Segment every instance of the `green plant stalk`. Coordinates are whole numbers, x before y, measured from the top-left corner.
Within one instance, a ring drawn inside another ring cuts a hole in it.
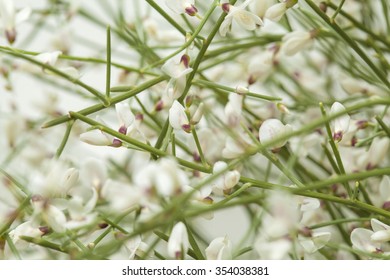
[[[345,170],[344,167],[339,151],[333,138],[333,137],[329,122],[326,122],[325,125],[329,140],[330,145],[332,149],[334,155],[336,159],[337,165],[340,172],[340,174],[345,174]],[[352,192],[348,182],[344,182],[343,184],[350,198],[351,196],[352,198]],[[327,116],[325,109],[322,103],[320,103],[320,106],[323,117]]]
[[[331,20],[333,23],[335,19],[341,10],[343,5],[344,5],[345,1],[346,0],[341,0],[341,1],[335,12],[332,16],[330,20]]]
[[[354,201],[338,197],[322,193],[315,192],[302,190],[298,188],[291,188],[269,183],[265,184],[264,182],[258,181],[254,179],[241,176],[240,181],[244,183],[252,183],[253,187],[257,187],[262,189],[275,190],[280,190],[289,192],[292,194],[303,196],[310,197],[337,203],[353,208],[356,208],[365,211],[369,213],[376,214],[382,216],[386,218],[390,218],[390,212],[385,210],[368,204],[363,202],[358,201]]]
[[[236,92],[236,89],[226,86],[215,83],[209,81],[203,80],[197,79],[199,80],[194,80],[192,83],[196,85],[205,86],[211,89],[213,89],[217,88],[227,92]],[[282,98],[271,96],[264,95],[251,92],[248,92],[243,94],[244,96],[248,96],[253,97],[259,99],[270,101],[278,101],[282,100]]]
[[[377,177],[386,175],[390,175],[390,167],[386,167],[388,168],[374,169],[372,170],[355,173],[347,174],[340,174],[340,175],[323,180],[314,182],[313,183],[309,183],[304,187],[300,190],[307,191],[311,191],[318,190],[324,188],[326,188],[338,183],[343,183],[351,181],[358,181],[366,179],[373,177]]]
[[[192,248],[197,260],[205,260],[205,257],[204,257],[198,244],[197,243],[193,233],[192,234],[192,229],[191,229],[186,221],[184,221],[184,225],[185,224],[187,229],[189,242]]]
[[[209,164],[208,164],[203,152],[198,136],[196,130],[194,126],[191,131],[192,135],[196,145],[201,161],[203,165],[209,167]]]
[[[214,37],[218,31],[220,26],[225,18],[226,14],[221,15],[216,24],[210,32],[207,38],[204,42],[192,66],[193,70],[192,72],[188,74],[186,81],[186,85],[181,96],[178,98],[178,102],[182,104],[187,94],[191,87],[194,78],[198,70],[198,68],[206,52]],[[166,135],[167,128],[169,124],[169,120],[167,119],[159,136],[156,143],[155,147],[158,148],[160,147]],[[214,0],[213,5],[215,6],[218,0]],[[237,1],[233,0],[234,4]]]
[[[23,209],[24,209],[29,205],[31,197],[27,197],[18,207],[14,212],[15,214],[10,217],[0,228],[0,237],[1,237],[5,234],[6,234],[9,229],[18,216],[22,213]]]
[[[358,103],[348,107],[343,111],[337,112],[337,113],[320,118],[309,123],[305,126],[299,129],[286,134],[281,136],[275,137],[272,142],[268,143],[263,143],[263,148],[267,148],[271,147],[274,142],[281,142],[287,140],[292,137],[305,133],[311,132],[315,129],[338,117],[351,112],[358,110],[362,108],[369,107],[377,105],[390,105],[390,98],[382,98],[376,97],[374,98],[366,99],[364,102]]]
[[[207,22],[209,18],[217,6],[216,3],[218,1],[214,1],[210,9],[208,10],[206,14],[197,27],[195,31],[186,41],[182,46],[172,53],[166,56],[162,59],[153,63],[147,67],[148,69],[153,68],[163,63],[181,52],[190,46],[194,41],[202,30],[204,26]]]
[[[305,0],[305,1],[323,20],[337,33],[338,33],[343,40],[362,58],[371,69],[389,90],[390,90],[390,83],[387,79],[387,78],[376,66],[369,58],[365,53],[358,45],[355,41],[350,38],[343,30],[343,29],[339,27],[337,23],[331,21],[329,17],[324,13],[321,10],[312,0]],[[390,91],[387,92],[390,94]]]
[[[375,118],[383,130],[390,139],[390,129],[383,121],[379,116],[375,116]]]
[[[110,101],[110,106],[120,102],[130,98],[130,97],[134,96],[143,91],[167,79],[165,76],[159,76],[142,84],[131,90],[120,95],[113,97]],[[96,104],[79,111],[76,113],[86,116],[95,113],[106,108],[103,104]],[[71,120],[69,115],[62,116],[47,122],[42,125],[42,128],[46,128],[58,125],[67,121]]]
[[[58,148],[56,152],[55,157],[58,158],[60,157],[65,147],[70,135],[74,122],[75,121],[71,121],[67,122],[67,125],[65,133],[59,147]]]
[[[129,137],[125,135],[103,125],[98,122],[87,117],[79,113],[75,112],[69,112],[69,116],[74,119],[78,119],[95,127],[103,132],[105,132],[127,143],[135,146],[156,156],[160,157],[169,156],[169,154],[153,147],[137,140]],[[207,173],[211,172],[210,168],[205,167],[185,160],[177,157],[175,158],[178,162],[178,163],[188,168],[196,170]]]
[[[358,21],[353,17],[347,13],[342,10],[340,10],[340,14],[347,19],[355,26],[368,34],[377,40],[381,42],[389,48],[390,48],[390,42],[383,36],[378,35],[368,28],[363,24]],[[333,3],[329,1],[327,2],[327,6],[328,6],[335,10],[337,9],[337,6]]]
[[[54,67],[36,60],[29,56],[17,52],[11,48],[7,47],[0,46],[0,52],[28,61],[33,64],[37,65],[52,72],[61,77],[75,84],[80,86],[85,89],[103,102],[103,103],[106,107],[109,103],[105,96],[97,90],[90,86],[84,83],[78,79],[71,76],[65,73]]]
[[[110,95],[111,79],[111,33],[110,26],[107,26],[106,37],[106,61],[107,59],[106,68],[106,96],[108,100],[110,99]]]
[[[13,253],[17,260],[21,260],[22,259],[13,241],[7,233],[5,236],[5,239],[12,253]]]

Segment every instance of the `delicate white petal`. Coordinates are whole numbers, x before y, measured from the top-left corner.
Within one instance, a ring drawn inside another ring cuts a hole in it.
[[[351,241],[353,245],[354,248],[361,251],[370,252],[375,252],[377,247],[377,244],[371,241],[371,236],[373,233],[373,231],[367,229],[361,228],[355,228],[351,233]]]
[[[60,51],[55,51],[51,52],[47,52],[36,55],[34,58],[39,61],[43,63],[48,65],[53,66],[56,64],[58,57],[63,53]]]
[[[232,23],[233,18],[231,17],[225,17],[225,18],[221,25],[219,29],[219,32],[222,37],[225,37],[230,28],[230,27]]]
[[[172,106],[169,111],[169,120],[170,124],[174,129],[178,130],[182,130],[189,126],[189,121],[187,116],[185,112],[185,108],[177,101],[175,100],[172,105]]]
[[[30,7],[25,7],[16,14],[15,21],[15,25],[17,25],[27,20],[30,16],[32,11]]]
[[[280,141],[275,143],[273,140],[282,136],[292,131],[292,127],[289,125],[284,125],[280,120],[276,119],[266,119],[268,120],[264,121],[259,130],[259,137],[261,144],[269,143],[267,144],[272,143],[271,147],[274,148],[279,148],[285,145],[287,141],[288,140]]]
[[[344,134],[348,131],[350,120],[350,116],[347,114],[345,114],[341,116],[336,118],[333,122],[333,132],[336,133],[340,133],[340,132]],[[338,102],[334,102],[331,108],[330,113],[332,115],[346,110],[344,106],[340,103]]]
[[[107,146],[112,144],[112,140],[114,139],[107,134],[97,129],[94,129],[81,134],[79,135],[80,140],[89,144],[97,146]]]
[[[282,2],[283,3],[278,3],[268,8],[265,14],[265,18],[269,19],[276,22],[280,20],[287,10],[286,3]]]
[[[372,220],[371,218],[371,226],[374,232],[386,230],[390,230],[390,226],[378,220],[373,218]]]
[[[293,55],[297,53],[303,49],[310,47],[313,43],[313,41],[310,32],[299,31],[295,31],[285,35],[283,38],[283,43],[281,49],[282,52],[289,56]]]
[[[207,260],[227,260],[232,259],[232,246],[231,242],[228,238],[227,236],[223,237],[219,237],[213,240],[206,249],[205,251]]]
[[[128,127],[134,122],[135,118],[132,112],[131,112],[129,104],[126,102],[119,102],[121,103],[117,103],[115,106],[116,111],[118,120],[120,124],[120,126]]]
[[[234,16],[235,21],[242,27],[247,30],[254,30],[259,26],[263,25],[263,23],[261,19],[259,17],[248,11],[243,10],[241,11],[236,13]]]
[[[379,190],[381,197],[384,201],[390,201],[390,176],[383,176],[383,177],[381,181],[379,186]]]
[[[173,258],[182,258],[184,257],[180,254],[182,253],[186,253],[188,249],[189,245],[188,236],[187,230],[184,224],[185,223],[179,222],[173,228],[170,236],[168,241],[168,245],[167,252],[168,250],[168,255]]]

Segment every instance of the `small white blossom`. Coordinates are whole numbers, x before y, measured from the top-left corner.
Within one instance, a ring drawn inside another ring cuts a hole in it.
[[[223,237],[219,237],[214,239],[205,250],[207,260],[228,260],[232,259],[232,244],[230,240],[227,236]]]
[[[289,56],[291,56],[297,53],[302,50],[310,47],[313,43],[313,37],[312,32],[300,31],[294,31],[287,34],[283,37],[282,42],[281,52]]]
[[[350,117],[347,113],[341,116],[336,118],[332,123],[333,129],[333,139],[337,142],[342,141],[340,140],[344,137],[343,136],[348,130],[349,129]],[[329,113],[332,115],[346,110],[344,106],[340,103],[339,102],[334,102]]]
[[[222,174],[215,180],[212,183],[213,192],[220,195],[223,194],[229,193],[234,186],[239,182],[240,177],[240,173],[236,170],[231,170],[233,171],[226,171]],[[213,174],[219,173],[228,168],[227,162],[219,161],[214,164],[213,169]]]
[[[12,44],[16,39],[17,34],[16,30],[16,26],[25,21],[30,17],[31,11],[29,7],[24,8],[17,12],[15,9],[13,0],[0,0],[0,29],[3,29],[5,31],[5,35],[9,43]]]
[[[274,139],[281,137],[286,134],[290,133],[292,131],[292,127],[289,124],[285,125],[279,120],[277,119],[268,119],[260,126],[259,133],[259,137],[261,144],[269,143],[267,144],[272,143],[271,148],[273,149],[277,149],[282,147],[286,144],[287,140],[283,140],[275,143]]]
[[[248,30],[255,30],[258,26],[262,26],[263,24],[262,20],[256,15],[244,9],[254,0],[247,0],[237,7],[227,3],[222,4],[222,9],[228,13],[221,25],[219,31],[221,36],[226,36],[227,33],[234,19],[242,28]]]
[[[188,133],[191,131],[191,126],[185,111],[185,109],[176,99],[169,111],[169,120],[170,124],[174,129],[178,130],[182,130]]]
[[[196,15],[198,10],[197,9],[194,4],[195,4],[195,0],[165,0],[167,7],[177,14],[181,14],[185,13],[191,16],[195,16]]]
[[[168,240],[168,246],[167,250],[170,257],[177,259],[183,259],[184,255],[187,251],[189,247],[189,243],[187,230],[185,225],[181,222],[178,222],[173,228],[170,236]]]

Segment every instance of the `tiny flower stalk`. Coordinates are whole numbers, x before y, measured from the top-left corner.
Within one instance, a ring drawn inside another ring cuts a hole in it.
[[[349,121],[350,119],[348,115],[344,116],[341,116],[338,120],[336,119],[333,124],[334,129],[334,133],[332,135],[332,131],[329,122],[325,122],[326,129],[331,147],[334,155],[336,159],[337,165],[338,170],[340,175],[346,174],[342,160],[338,149],[335,140],[339,139],[341,140],[343,133],[346,132],[349,126]],[[344,106],[337,102],[332,105],[331,112],[332,114],[336,114],[345,110]],[[349,197],[353,197],[353,193],[347,181],[343,184],[349,196]],[[326,118],[327,115],[324,107],[322,103],[320,103],[320,106],[323,117]]]

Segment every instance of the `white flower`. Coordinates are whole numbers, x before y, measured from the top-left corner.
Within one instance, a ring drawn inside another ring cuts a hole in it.
[[[229,127],[236,127],[240,125],[240,122],[242,114],[242,106],[243,96],[239,94],[235,93],[230,93],[229,96],[229,100],[226,105],[224,112],[225,110],[226,121]]]
[[[342,141],[340,140],[344,137],[343,136],[348,130],[349,129],[350,117],[347,113],[341,116],[336,118],[332,123],[333,129],[333,139],[337,142]],[[340,103],[339,102],[335,102],[332,106],[330,112],[331,115],[344,111],[345,111],[345,107]]]
[[[58,57],[63,53],[60,51],[52,51],[54,52],[49,52],[41,53],[37,55],[34,57],[36,60],[41,62],[50,66],[54,66],[56,63],[58,59]]]
[[[9,43],[12,44],[16,39],[17,34],[16,31],[16,26],[24,21],[28,19],[31,13],[31,9],[28,7],[24,8],[17,13],[14,6],[14,0],[0,0],[0,28],[5,31],[5,35]]]
[[[272,143],[269,148],[276,149],[283,147],[286,143],[288,139],[284,140],[274,143],[274,139],[281,137],[286,134],[290,133],[292,131],[292,127],[289,124],[285,125],[279,120],[277,119],[268,119],[260,126],[259,133],[259,138],[261,143],[263,144],[267,144]]]
[[[379,188],[380,197],[383,202],[382,208],[389,210],[390,208],[390,176],[383,176],[383,177],[380,183]]]
[[[295,5],[298,1],[296,0],[284,0],[283,2],[279,3],[276,4],[268,8],[265,14],[265,18],[269,19],[276,22],[280,20],[287,10]]]
[[[276,22],[280,20],[287,10],[287,6],[285,2],[281,2],[283,3],[278,3],[268,8],[265,14],[265,18]]]
[[[158,161],[149,163],[137,173],[134,177],[134,181],[135,185],[139,187],[145,194],[150,195],[154,194],[156,191],[158,195],[166,196],[172,196],[176,194],[181,192],[184,186],[188,185],[189,181],[187,175],[184,171],[179,168],[175,160],[168,158],[163,158]]]
[[[44,233],[44,232],[40,230],[38,226],[34,225],[35,224],[31,221],[27,221],[19,225],[9,232],[9,236],[12,240],[15,246],[20,249],[27,247],[31,244],[21,239],[20,240],[20,236],[27,236],[35,238],[37,238],[41,237]]]
[[[170,257],[177,259],[182,259],[184,258],[184,254],[187,252],[189,245],[188,235],[186,227],[183,222],[178,222],[173,228],[170,236],[168,240],[168,246],[167,250]]]
[[[240,173],[236,170],[232,170],[234,171],[225,171],[223,174],[219,175],[217,179],[212,182],[212,184],[213,192],[220,195],[220,194],[224,194],[229,193],[232,188],[238,183],[240,178]],[[227,169],[228,166],[226,162],[220,161],[219,161],[214,164],[213,169],[213,174],[215,174]]]
[[[377,252],[380,247],[380,245],[378,242],[374,242],[371,238],[373,231],[367,229],[361,228],[355,228],[351,233],[351,241],[354,249],[366,252],[373,253]]]
[[[267,10],[270,6],[274,3],[273,0],[256,0],[254,4],[254,10],[255,14],[262,18],[264,17]]]
[[[282,44],[281,51],[285,54],[289,56],[293,55],[306,48],[309,48],[313,43],[313,37],[312,32],[298,31],[294,31],[285,35],[282,40]]]
[[[234,19],[241,27],[247,30],[255,30],[258,26],[262,26],[263,24],[262,20],[256,15],[244,9],[254,0],[247,0],[237,7],[227,3],[222,4],[222,9],[228,13],[221,25],[219,31],[221,36],[226,36],[227,33]]]
[[[382,163],[388,154],[388,152],[390,145],[390,141],[387,137],[383,138],[376,137],[372,142],[368,151],[361,155],[359,159],[358,160],[358,164],[360,168],[370,170],[374,168],[379,164]]]
[[[205,251],[207,260],[228,260],[232,259],[232,245],[230,239],[226,236],[224,237],[219,237],[212,240],[208,247],[207,247]]]
[[[174,129],[178,130],[182,130],[188,133],[191,131],[191,126],[189,122],[188,118],[186,114],[185,109],[176,99],[169,111],[169,120],[170,124]]]
[[[172,102],[181,96],[186,85],[186,75],[192,72],[193,70],[189,65],[190,57],[186,54],[182,55],[178,55],[166,61],[164,65],[160,69],[171,78],[169,81],[165,91],[162,97],[162,106],[171,106]]]
[[[174,12],[178,14],[181,14],[185,13],[191,16],[195,16],[196,15],[198,10],[197,9],[194,5],[195,4],[195,0],[165,0],[165,2],[168,8],[169,8]]]
[[[181,56],[176,56],[166,61],[162,67],[161,68],[162,71],[169,76],[174,79],[178,79],[184,76],[193,71],[193,69],[189,67],[189,65],[190,57],[185,54]]]
[[[80,133],[79,139],[82,141],[91,145],[100,146],[109,146],[113,145],[114,137],[106,133],[96,129],[95,129],[87,131],[81,134]]]
[[[390,241],[390,226],[383,223],[376,219],[371,219],[371,226],[374,232],[371,236],[371,240],[375,242],[379,242],[381,243]]]
[[[318,233],[313,233],[311,237],[305,237],[299,236],[299,242],[300,244],[304,249],[306,253],[312,254],[314,253],[325,246],[329,241],[331,237],[331,233],[329,232],[316,232]]]
[[[102,198],[106,200],[108,204],[107,211],[115,213],[122,212],[136,205],[141,201],[142,195],[141,191],[139,189],[129,185],[122,182],[115,181],[108,179],[102,188],[100,194]]]
[[[236,158],[248,152],[250,148],[255,148],[255,147],[252,140],[248,134],[240,127],[239,126],[238,130],[235,130],[237,137],[230,137],[226,138],[225,146],[224,147],[222,151],[222,156],[227,159],[231,159]]]

